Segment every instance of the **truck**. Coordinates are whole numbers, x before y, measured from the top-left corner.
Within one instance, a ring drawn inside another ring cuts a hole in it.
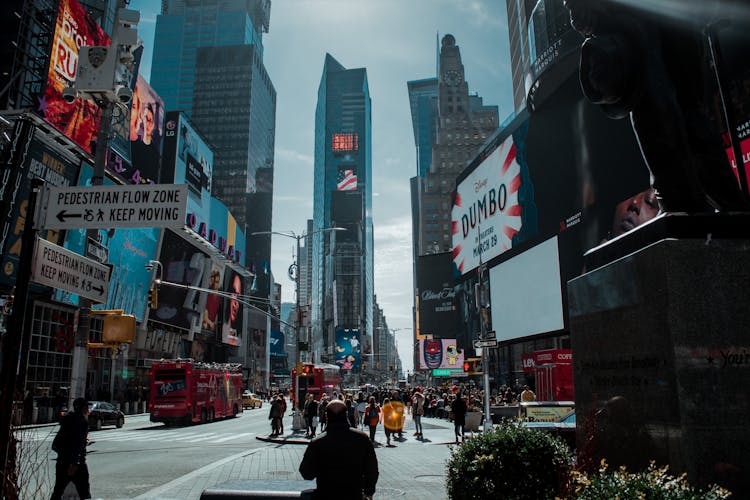
[[[191,359],[180,359],[166,360],[162,359],[150,366],[150,398],[149,402],[150,420],[154,422],[162,422],[168,425],[178,424],[207,423],[219,418],[236,417],[243,409],[242,398],[243,380],[241,364],[197,362]]]

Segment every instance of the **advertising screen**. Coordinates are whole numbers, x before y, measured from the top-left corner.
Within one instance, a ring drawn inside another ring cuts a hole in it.
[[[336,346],[335,363],[343,370],[350,370],[358,372],[361,366],[361,356],[362,348],[360,340],[360,331],[355,329],[346,329],[340,328],[336,330]]]
[[[9,226],[4,233],[4,251],[2,255],[2,273],[0,273],[0,283],[9,286],[15,286],[19,260],[22,249],[22,244],[21,240],[28,206],[31,179],[38,178],[45,180],[46,184],[52,186],[67,186],[74,185],[79,171],[79,162],[73,160],[69,157],[60,153],[37,137],[33,137],[31,141],[21,168],[22,175],[14,193],[8,179],[4,179],[6,183],[2,188],[3,198],[8,199],[14,198],[9,214],[10,218],[5,218]],[[54,243],[60,244],[60,232],[43,229],[40,236]]]
[[[439,254],[421,256],[417,256],[417,281],[419,334],[424,335],[431,335],[435,338],[455,338],[459,324],[458,304],[456,291],[452,284],[451,264],[452,260],[451,253],[447,252]]]
[[[132,180],[133,184],[148,183],[168,183],[172,181],[160,179],[161,152],[164,124],[165,112],[163,100],[146,81],[142,76],[138,75],[137,81],[131,105],[130,122],[130,137],[131,161],[133,168]]]
[[[278,330],[272,329],[270,339],[270,356],[277,356],[286,357],[287,355],[284,351],[284,334]]]
[[[39,111],[46,120],[87,151],[92,153],[92,142],[96,140],[99,123],[99,109],[93,101],[79,97],[69,104],[62,97],[62,91],[75,80],[80,46],[108,46],[111,40],[76,0],[60,0],[50,59],[47,82],[44,98],[40,100]]]
[[[563,302],[560,275],[561,275],[557,237],[554,237],[490,269],[490,299],[494,330],[498,341],[506,340],[536,334],[560,330],[564,328]]]
[[[210,334],[214,336],[218,334],[221,315],[222,297],[216,294],[206,293],[205,306],[203,313],[201,324],[201,330],[205,333]],[[207,283],[205,280],[203,287],[211,290],[222,291],[225,266],[216,260],[210,259],[210,270],[207,274]]]
[[[420,369],[454,369],[463,370],[464,355],[463,351],[458,349],[456,339],[432,339],[428,340],[419,340],[419,357]]]
[[[239,301],[234,298],[228,299],[224,298],[223,303],[224,303],[222,317],[222,343],[233,346],[241,346],[243,334],[243,306]],[[233,297],[245,294],[243,278],[234,269],[227,267],[224,274],[224,284],[223,288],[225,292],[232,294]]]
[[[197,211],[191,208],[192,204],[200,207],[207,214],[210,207],[211,183],[213,172],[214,152],[207,144],[202,136],[198,133],[184,114],[177,112],[168,112],[166,118],[163,161],[161,175],[161,182],[165,182],[188,185],[190,195],[188,207],[188,212]],[[197,222],[207,222],[202,219]]]
[[[162,279],[170,282],[197,287],[201,287],[206,273],[210,273],[211,265],[207,255],[182,237],[169,230],[165,229],[159,259],[162,264]],[[148,319],[189,330],[197,329],[201,326],[202,313],[205,307],[205,294],[201,294],[194,290],[188,290],[176,287],[162,286],[159,291],[158,309],[150,314]]]
[[[526,162],[524,142],[526,127],[522,126],[501,142],[482,163],[458,183],[452,211],[453,259],[455,270],[462,275],[478,267],[481,261],[486,262],[511,248],[536,230],[533,191]]]

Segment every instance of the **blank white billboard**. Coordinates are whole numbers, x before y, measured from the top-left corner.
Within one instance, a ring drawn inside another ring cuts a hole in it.
[[[490,269],[490,281],[492,325],[498,340],[507,340],[564,329],[563,307],[557,237],[554,237]]]

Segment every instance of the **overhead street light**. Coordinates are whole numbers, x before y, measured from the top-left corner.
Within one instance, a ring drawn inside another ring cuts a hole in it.
[[[250,233],[250,236],[269,235],[278,235],[297,240],[296,241],[295,274],[293,278],[290,272],[290,279],[294,279],[295,283],[295,307],[296,311],[295,320],[295,332],[297,348],[295,350],[295,359],[293,360],[295,369],[300,362],[300,351],[299,347],[300,341],[300,330],[302,317],[300,303],[300,250],[301,246],[300,242],[303,238],[324,232],[346,231],[348,229],[341,227],[333,227],[329,228],[324,228],[308,233],[297,234],[293,231],[284,232],[274,231],[262,231]],[[299,381],[297,380],[295,384],[295,405],[299,405],[298,391],[299,389]],[[307,349],[309,352],[309,338]],[[296,374],[299,376],[299,369]]]

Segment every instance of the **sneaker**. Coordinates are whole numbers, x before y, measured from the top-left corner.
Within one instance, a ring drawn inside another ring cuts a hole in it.
[[[414,436],[419,436],[419,434],[420,433],[416,432],[415,431]]]

